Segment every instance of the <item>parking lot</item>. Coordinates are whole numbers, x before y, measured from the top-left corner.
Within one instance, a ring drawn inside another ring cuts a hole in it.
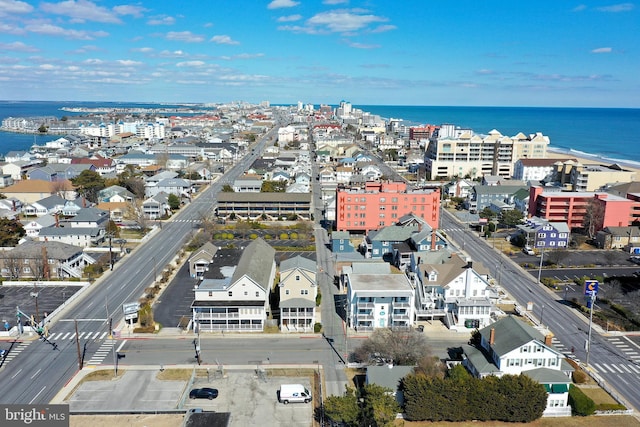
[[[32,316],[42,318],[44,315],[52,312],[66,301],[82,288],[82,286],[59,286],[55,285],[39,286],[34,286],[32,282],[24,282],[25,286],[0,286],[0,318],[2,330],[5,330],[4,322],[8,322],[11,328],[16,325],[16,307],[18,306],[22,312]],[[37,311],[36,308],[36,300],[37,302]],[[33,295],[37,294],[37,298]]]
[[[205,411],[230,412],[232,426],[245,426],[258,423],[269,426],[310,426],[312,422],[314,404],[282,404],[277,401],[277,391],[282,383],[300,383],[311,389],[310,377],[294,377],[262,376],[251,370],[225,370],[224,376],[197,377],[191,386],[188,381],[166,381],[157,379],[159,371],[155,370],[129,370],[116,380],[86,381],[81,384],[66,401],[70,406],[71,412],[87,411],[118,411],[161,410],[201,408]],[[188,399],[190,389],[208,387],[219,389],[219,396],[215,399]]]

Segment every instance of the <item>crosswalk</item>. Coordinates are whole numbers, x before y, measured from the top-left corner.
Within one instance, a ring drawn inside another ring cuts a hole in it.
[[[635,363],[640,364],[640,347],[625,337],[611,337],[607,340],[624,354],[627,359]]]
[[[117,340],[113,339],[106,339],[101,345],[96,352],[87,363],[89,365],[100,365],[109,354],[113,351],[116,344]]]
[[[607,364],[595,363],[591,363],[592,366],[596,368],[596,370],[602,373],[627,374],[631,374],[636,375],[640,374],[640,366],[628,363],[623,363],[617,364],[611,363]]]
[[[562,342],[555,337],[553,337],[552,340],[552,344],[555,348],[568,357],[578,362],[580,361],[578,360],[573,352],[574,349],[570,349],[565,346]]]
[[[22,342],[17,342],[13,345],[11,349],[5,357],[3,364],[4,365],[8,363],[12,360],[14,359],[32,343],[32,341],[26,341]],[[5,350],[10,350],[7,348],[2,348]]]
[[[90,340],[102,340],[107,336],[108,332],[106,331],[90,331],[88,332],[81,332],[77,335],[79,339]],[[68,340],[74,340],[76,336],[75,332],[60,332],[58,333],[53,333],[48,336],[47,339],[52,342]]]

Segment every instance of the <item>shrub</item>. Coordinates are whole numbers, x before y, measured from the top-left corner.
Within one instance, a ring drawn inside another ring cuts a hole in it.
[[[314,325],[314,333],[320,333],[322,330],[322,324],[318,322],[317,321]]]
[[[316,296],[315,301],[316,307],[317,307],[321,305],[321,301],[322,297],[321,292],[320,294],[319,290]]]
[[[593,400],[586,395],[577,387],[572,384],[569,390],[569,403],[571,406],[574,414],[580,416],[587,416],[592,415],[595,411],[595,404]]]
[[[627,409],[624,405],[619,404],[615,403],[602,403],[597,405],[596,406],[596,410],[599,411],[623,411]]]
[[[577,384],[582,384],[587,382],[588,378],[588,376],[584,371],[580,370],[575,370],[572,375],[573,382]]]

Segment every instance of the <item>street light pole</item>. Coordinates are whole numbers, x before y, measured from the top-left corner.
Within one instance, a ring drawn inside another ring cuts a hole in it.
[[[540,262],[539,267],[537,280],[539,284],[541,281],[541,274],[543,263],[544,252],[544,248],[542,248],[541,253]]]
[[[591,300],[590,309],[590,313],[588,333],[588,337],[586,345],[586,351],[587,349],[586,358],[586,364],[589,368],[590,348],[592,330],[593,308],[595,304],[596,298],[596,292],[591,290],[590,295],[590,302]]]

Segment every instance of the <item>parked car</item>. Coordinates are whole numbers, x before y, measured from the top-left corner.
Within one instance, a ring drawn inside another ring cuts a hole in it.
[[[531,247],[526,246],[523,248],[523,252],[528,255],[535,255],[535,253]]]
[[[209,388],[199,388],[195,389],[192,389],[189,394],[190,399],[205,398],[211,400],[217,398],[218,396],[218,391],[217,389]]]

